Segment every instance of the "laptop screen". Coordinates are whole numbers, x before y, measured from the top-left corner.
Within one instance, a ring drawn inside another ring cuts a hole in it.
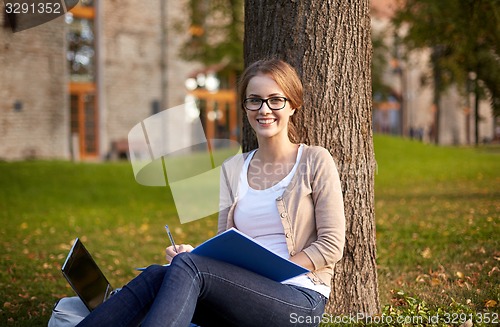
[[[63,274],[79,297],[80,297],[91,312],[94,309],[108,298],[112,288],[104,275],[95,262],[90,254],[79,239],[77,238],[61,270]]]

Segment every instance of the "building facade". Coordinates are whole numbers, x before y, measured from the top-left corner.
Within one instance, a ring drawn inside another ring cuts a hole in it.
[[[235,76],[227,77],[228,90],[212,90],[192,81],[203,81],[222,67],[206,67],[182,60],[180,53],[183,42],[189,38],[190,28],[187,17],[187,0],[176,1],[152,0],[145,5],[132,0],[80,0],[78,5],[66,14],[43,24],[14,33],[8,17],[0,14],[0,160],[49,159],[99,160],[127,155],[127,134],[135,125],[162,110],[183,104],[187,98],[198,101],[197,113],[208,138],[228,138],[238,141],[237,126],[241,118],[234,92]],[[433,102],[432,84],[423,82],[432,79],[428,50],[414,51],[405,61],[393,55],[397,46],[396,34],[390,24],[390,18],[394,10],[394,0],[372,0],[372,26],[374,34],[381,35],[389,51],[386,59],[388,63],[384,75],[384,82],[392,89],[392,96],[386,99],[374,99],[374,131],[409,136],[433,143],[439,129],[439,144],[473,144],[475,140],[473,98],[451,88],[441,97],[439,120]],[[494,139],[494,126],[490,104],[481,100],[479,110],[479,141]],[[170,121],[164,129],[169,141],[191,145],[190,136],[194,131],[185,131],[184,117],[178,116],[179,121]]]
[[[68,141],[69,133],[68,98],[66,91],[68,82],[67,67],[65,61],[65,24],[63,18],[59,18],[49,23],[41,25],[35,29],[17,33],[13,33],[4,15],[0,15],[0,68],[1,73],[0,84],[0,159],[12,159],[31,158],[40,156],[53,157],[69,157],[69,151]],[[68,124],[59,124],[66,120]]]
[[[435,142],[436,136],[440,145],[462,145],[475,143],[475,136],[474,111],[471,107],[474,102],[473,95],[461,92],[455,87],[451,87],[442,94],[439,103],[439,117],[437,113],[433,98],[432,69],[430,62],[431,50],[427,49],[412,51],[405,59],[401,55],[402,45],[398,43],[398,35],[405,31],[395,31],[391,23],[391,18],[395,10],[397,2],[393,0],[373,0],[371,4],[372,8],[372,33],[383,40],[386,50],[386,60],[387,64],[383,78],[385,84],[389,86],[392,91],[392,97],[378,101],[376,93],[374,97],[374,132],[388,133],[417,138],[429,142]],[[478,132],[480,142],[494,140],[494,120],[490,103],[486,100],[480,100],[478,109],[479,117]]]
[[[0,136],[0,160],[20,160],[30,158],[101,160],[125,149],[127,136],[133,126],[155,113],[184,103],[186,94],[185,81],[193,70],[199,69],[199,65],[183,61],[180,56],[180,45],[187,36],[188,27],[177,29],[172,26],[182,26],[185,9],[185,1],[154,1],[144,4],[129,0],[119,1],[81,0],[79,4],[64,15],[41,25],[13,33],[8,16],[1,15],[0,20]],[[172,136],[187,132],[176,130],[178,125],[173,121],[166,128]],[[175,141],[189,144],[189,139],[185,137]]]

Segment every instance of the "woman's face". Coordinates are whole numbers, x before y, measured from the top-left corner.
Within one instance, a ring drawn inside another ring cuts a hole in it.
[[[288,138],[288,123],[291,115],[293,115],[294,111],[290,106],[289,101],[286,101],[285,107],[280,110],[271,110],[266,103],[263,103],[261,109],[254,111],[246,110],[248,121],[256,133],[258,139],[263,138],[270,138],[280,136],[284,136]],[[286,97],[283,91],[270,75],[263,74],[259,74],[250,79],[246,91],[246,98],[255,98],[266,99],[274,97]]]

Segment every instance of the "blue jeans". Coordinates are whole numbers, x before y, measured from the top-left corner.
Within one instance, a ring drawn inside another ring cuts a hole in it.
[[[129,283],[119,292],[89,314],[78,326],[136,326],[140,324],[144,327],[173,326],[178,327],[189,326],[192,321],[204,327],[215,326],[317,326],[321,320],[327,299],[319,293],[308,289],[279,283],[244,269],[226,263],[189,253],[181,253],[175,257],[170,266],[151,266]]]

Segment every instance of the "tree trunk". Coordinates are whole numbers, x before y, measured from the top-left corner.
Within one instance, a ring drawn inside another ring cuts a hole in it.
[[[330,150],[338,166],[344,194],[346,222],[346,243],[343,259],[337,264],[332,282],[332,294],[326,311],[330,313],[355,314],[359,313],[374,314],[379,312],[379,303],[376,264],[376,254],[374,208],[374,176],[375,166],[372,135],[371,60],[371,46],[369,0],[350,1],[346,0],[281,0],[275,1],[245,0],[245,31],[244,52],[246,66],[258,59],[274,57],[283,59],[296,68],[304,83],[304,107],[293,115],[302,142],[313,145],[320,145]],[[243,130],[243,147],[246,152],[258,145],[246,119]]]

